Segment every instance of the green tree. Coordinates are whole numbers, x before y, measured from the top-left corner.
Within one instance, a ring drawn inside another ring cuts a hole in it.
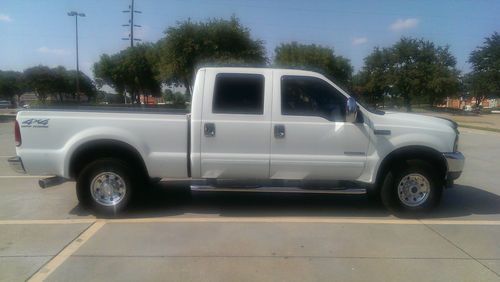
[[[47,98],[52,95],[57,100],[60,102],[64,102],[64,98],[70,95],[75,99],[76,91],[76,71],[72,70],[68,70],[61,66],[50,69],[52,68],[40,65],[29,68],[24,71],[24,77],[26,88],[34,92],[42,102],[46,102]],[[80,85],[80,92],[90,98],[96,95],[96,89],[91,79],[80,71],[79,79]]]
[[[172,105],[177,108],[185,108],[186,104],[187,101],[188,103],[188,97],[187,95],[180,92],[173,92],[173,91],[169,89],[165,89],[164,93],[163,94],[164,100]]]
[[[26,82],[27,87],[37,95],[38,99],[44,103],[48,97],[50,95],[54,93],[55,85],[55,80],[54,73],[49,67],[40,65],[33,67],[24,70],[24,75]]]
[[[87,102],[89,102],[93,99],[96,100],[97,90],[96,83],[89,77],[85,74],[80,71],[79,76],[79,85],[80,93],[87,95]],[[68,70],[64,75],[63,79],[66,80],[66,84],[69,90],[68,94],[69,93],[75,93],[76,87],[76,70]]]
[[[403,38],[390,48],[375,48],[373,52],[365,59],[365,65],[362,71],[362,76],[364,76],[365,86],[368,91],[372,93],[386,93],[390,90],[391,94],[395,94],[404,99],[404,104],[408,111],[411,111],[412,101],[416,100],[420,102],[425,101],[431,104],[443,99],[447,96],[456,94],[459,86],[459,82],[458,77],[459,73],[456,69],[456,59],[449,51],[449,46],[442,47],[437,46],[433,43],[422,39]]]
[[[341,56],[335,55],[334,50],[331,48],[321,46],[313,44],[308,45],[295,42],[283,43],[275,49],[275,65],[282,67],[305,68],[319,71],[344,87],[350,87],[353,69],[349,60]]]
[[[94,74],[100,85],[107,84],[115,89],[118,93],[123,94],[127,91],[131,96],[132,101],[138,103],[140,94],[157,96],[161,95],[161,84],[157,77],[158,76],[154,54],[153,45],[147,44],[143,44],[128,48],[116,54],[111,55],[103,54],[98,62],[94,64]]]
[[[168,84],[183,85],[187,90],[187,95],[190,96],[192,92],[193,82],[193,78],[196,67],[202,64],[245,64],[249,65],[262,64],[266,63],[265,49],[262,41],[251,38],[249,29],[243,26],[235,16],[229,20],[219,19],[212,19],[205,22],[193,22],[190,20],[178,23],[177,26],[168,28],[165,32],[165,37],[158,42],[158,54],[155,55],[160,59],[158,67],[161,79]]]
[[[360,96],[369,103],[373,105],[384,102],[384,94],[389,93],[392,87],[389,77],[390,61],[391,56],[388,49],[383,49],[376,47],[371,54],[364,59],[364,66],[362,70],[355,75],[353,80],[354,88],[357,92],[360,92]]]
[[[20,97],[26,90],[26,87],[23,75],[21,72],[11,71],[0,71],[0,96],[5,98],[11,100],[15,97],[17,97],[16,102],[19,103]]]
[[[472,65],[472,71],[466,77],[469,92],[475,97],[477,105],[478,107],[487,95],[500,92],[500,34],[494,32],[490,37],[486,38],[482,46],[478,47],[470,54],[469,61]]]

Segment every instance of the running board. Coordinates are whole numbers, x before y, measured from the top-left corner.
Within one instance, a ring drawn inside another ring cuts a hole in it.
[[[296,187],[269,187],[247,188],[216,187],[205,185],[191,185],[190,187],[192,191],[213,192],[239,192],[274,193],[300,193],[323,194],[362,194],[366,194],[366,189],[362,188],[331,189],[303,189]]]

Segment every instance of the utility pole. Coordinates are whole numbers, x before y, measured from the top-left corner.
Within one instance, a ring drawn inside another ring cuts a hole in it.
[[[83,17],[87,16],[83,13],[79,13],[75,11],[72,11],[67,13],[68,16],[74,16],[75,18],[76,41],[76,94],[78,102],[80,99],[80,95],[79,78],[79,58],[78,29],[78,17]]]
[[[139,14],[143,12],[134,9],[134,0],[131,0],[131,4],[129,6],[129,10],[124,10],[121,12],[126,13],[130,13],[130,15],[129,24],[123,24],[122,26],[126,27],[130,27],[129,37],[127,38],[122,38],[122,40],[130,40],[130,47],[134,47],[134,41],[141,41],[141,39],[134,38],[134,28],[137,27],[142,27],[139,25],[134,24],[134,15],[135,13]],[[134,93],[134,89],[132,89],[130,95],[131,93],[131,102],[132,104],[138,102],[133,100],[137,99],[136,98]],[[126,102],[126,94],[125,96],[125,104]]]
[[[139,14],[143,12],[134,9],[134,0],[131,0],[131,4],[129,6],[129,10],[124,10],[121,12],[126,13],[130,13],[130,15],[129,24],[123,24],[122,26],[126,27],[130,27],[129,37],[127,38],[122,38],[122,40],[130,40],[130,47],[134,47],[134,41],[141,41],[141,39],[135,38],[134,37],[134,28],[137,27],[142,27],[139,25],[134,24],[134,15],[135,13]]]

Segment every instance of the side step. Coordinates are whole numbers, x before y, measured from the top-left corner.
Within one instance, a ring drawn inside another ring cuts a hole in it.
[[[334,189],[304,189],[296,187],[269,187],[247,188],[218,187],[211,186],[205,185],[190,185],[192,191],[211,192],[243,192],[266,193],[300,193],[323,194],[355,194],[357,195],[362,194],[366,194],[366,189],[362,188],[356,188]]]

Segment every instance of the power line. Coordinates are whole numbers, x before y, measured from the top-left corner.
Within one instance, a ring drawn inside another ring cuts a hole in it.
[[[130,13],[130,17],[129,22],[128,24],[123,24],[122,26],[126,27],[130,27],[129,37],[127,38],[122,38],[122,40],[130,40],[130,46],[133,47],[134,45],[134,41],[141,41],[141,39],[135,38],[134,37],[134,28],[142,26],[134,24],[134,14],[140,14],[143,12],[134,9],[134,0],[131,0],[131,3],[128,10],[124,10],[121,12],[126,13]]]

